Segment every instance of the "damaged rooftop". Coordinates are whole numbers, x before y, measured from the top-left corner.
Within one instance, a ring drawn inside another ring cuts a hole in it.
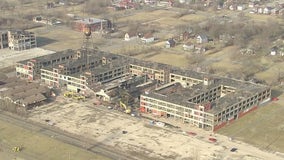
[[[220,111],[225,109],[230,106],[247,98],[257,94],[263,91],[268,88],[262,85],[249,82],[247,82],[226,78],[221,78],[219,77],[214,79],[214,83],[209,85],[205,85],[202,83],[197,84],[190,87],[184,87],[181,83],[177,82],[172,82],[160,87],[155,90],[143,94],[152,97],[169,102],[176,104],[185,106],[190,108],[194,108],[198,103],[190,102],[189,99],[210,91],[213,87],[214,88],[221,86],[228,86],[234,88],[234,92],[226,94],[226,95],[219,97],[215,100],[209,102],[214,106],[207,112],[213,113],[217,113]],[[210,101],[203,101],[199,104],[205,104]]]

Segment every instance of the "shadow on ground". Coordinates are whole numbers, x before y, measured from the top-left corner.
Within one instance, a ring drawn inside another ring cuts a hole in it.
[[[279,97],[283,92],[283,91],[276,89],[272,89],[271,92],[271,97]]]
[[[57,42],[56,41],[56,40],[44,37],[37,37],[37,45],[38,47],[42,47],[49,44]]]

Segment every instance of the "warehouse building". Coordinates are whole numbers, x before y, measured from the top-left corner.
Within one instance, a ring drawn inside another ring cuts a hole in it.
[[[100,31],[107,30],[111,29],[112,26],[110,21],[105,19],[91,18],[85,18],[83,19],[77,20],[73,22],[72,27],[74,30],[78,31],[83,32],[86,27],[86,26],[90,27],[90,28],[92,32],[96,31]]]

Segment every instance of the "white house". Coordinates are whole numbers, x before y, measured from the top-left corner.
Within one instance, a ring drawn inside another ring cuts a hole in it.
[[[262,9],[261,7],[257,9],[257,13],[262,14],[263,12],[263,7]]]
[[[271,12],[273,8],[271,7],[265,7],[263,10],[263,14],[271,14]]]
[[[238,5],[237,8],[238,11],[241,11],[245,9],[245,5]]]
[[[235,10],[236,8],[236,6],[232,5],[230,5],[229,8],[229,10]]]
[[[195,48],[194,44],[188,43],[187,43],[183,45],[183,50],[188,51],[194,50]]]
[[[137,38],[138,37],[136,33],[134,33],[128,32],[130,33],[126,33],[124,37],[125,42],[126,41],[129,41]]]
[[[254,8],[256,3],[254,2],[249,2],[248,5],[249,8]]]
[[[155,39],[152,33],[148,33],[144,35],[141,39],[143,43],[149,43],[154,42]]]
[[[171,39],[170,39],[166,41],[166,43],[165,47],[168,48],[174,47],[176,44],[175,40]]]
[[[275,50],[271,50],[270,53],[273,57],[274,56],[277,54],[277,51]]]
[[[203,34],[200,34],[196,37],[197,43],[201,44],[199,43],[207,43],[208,41],[208,37],[207,36]]]
[[[144,0],[144,3],[147,4],[155,4],[156,2],[156,0]]]

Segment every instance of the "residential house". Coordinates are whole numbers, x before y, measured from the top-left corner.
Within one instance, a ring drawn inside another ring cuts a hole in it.
[[[134,32],[127,32],[129,33],[125,33],[124,39],[125,41],[129,41],[137,38],[137,34]]]
[[[190,37],[190,33],[187,31],[185,31],[181,34],[180,35],[179,39],[183,41],[185,41],[189,39]]]
[[[272,49],[271,47],[270,54],[270,55],[275,56],[277,53],[277,49],[278,49],[275,45]]]
[[[183,50],[186,51],[191,51],[195,49],[195,45],[191,43],[187,43],[183,45]]]
[[[206,49],[204,46],[200,45],[196,45],[195,48],[194,52],[198,54],[203,53],[207,50]]]
[[[207,43],[208,41],[208,37],[207,36],[203,34],[200,34],[196,37],[197,43],[201,44],[199,43]]]
[[[168,7],[173,7],[174,3],[174,0],[169,0],[168,3]]]
[[[224,5],[222,4],[218,4],[217,7],[218,10],[220,10],[224,8]]]
[[[258,8],[257,9],[257,13],[259,14],[263,14],[263,9],[264,8],[260,7]]]
[[[229,8],[229,10],[236,10],[237,6],[236,8],[236,5],[230,5]]]
[[[154,42],[155,39],[152,33],[146,33],[141,39],[143,43],[149,43]]]
[[[144,3],[147,4],[155,4],[156,2],[156,0],[144,0]]]
[[[277,7],[277,8],[272,9],[271,12],[272,15],[278,15],[280,10],[281,9]]]
[[[273,47],[272,47],[270,51],[270,55],[274,56],[277,55],[284,56],[284,47],[279,47],[275,46]]]
[[[271,7],[265,7],[263,10],[263,14],[271,14],[271,12],[273,8]]]
[[[171,48],[175,46],[176,44],[175,40],[171,38],[172,39],[167,40],[166,43],[165,47],[167,48]]]
[[[248,12],[251,13],[253,14],[258,12],[257,8],[253,8]]]
[[[242,5],[238,5],[237,8],[238,11],[241,11],[245,9],[245,5],[241,4]]]
[[[67,1],[65,0],[59,0],[58,4],[61,5],[67,5]]]
[[[253,2],[249,2],[248,5],[249,8],[254,8],[256,4],[256,2],[254,0]]]
[[[277,5],[277,7],[282,8],[284,8],[284,0],[283,2],[279,2]]]
[[[55,6],[54,2],[47,2],[45,8],[48,9],[56,7]]]

